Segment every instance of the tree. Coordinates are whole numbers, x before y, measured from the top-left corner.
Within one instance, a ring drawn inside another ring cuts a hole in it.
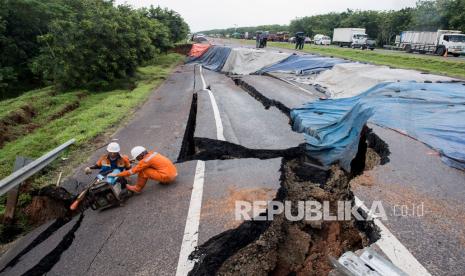
[[[461,0],[437,0],[437,7],[441,20],[440,19],[441,24],[441,28],[447,29],[451,29],[460,30],[465,32],[465,1]]]
[[[155,8],[155,7],[151,6],[148,10],[141,10],[149,18],[157,20],[169,28],[170,34],[170,38],[173,43],[175,43],[186,39],[189,32],[189,27],[182,17],[176,12],[172,10],[166,9],[168,8],[163,9],[159,6]]]
[[[436,31],[441,25],[441,17],[438,10],[436,3],[438,2],[431,0],[418,0],[416,6],[416,7],[412,15],[412,20],[411,27],[416,30],[423,31]]]
[[[341,21],[340,27],[349,27],[356,28],[361,27],[366,29],[366,34],[371,38],[376,38],[380,30],[379,29],[380,17],[380,13],[376,11],[356,11],[354,12],[350,11],[349,15]]]
[[[25,90],[42,83],[41,80],[35,77],[30,69],[32,58],[36,56],[39,52],[40,45],[37,40],[37,36],[47,33],[48,29],[48,24],[56,17],[64,16],[68,11],[61,0],[0,0],[0,78],[2,99],[11,94],[15,94],[17,90]]]
[[[99,0],[82,0],[73,2],[72,7],[73,12],[66,18],[54,20],[50,25],[49,33],[38,37],[42,46],[40,54],[35,60],[32,67],[34,72],[41,75],[44,79],[52,82],[62,89],[82,87],[87,87],[93,89],[105,89],[116,80],[133,76],[137,66],[146,61],[153,59],[157,53],[159,48],[165,48],[170,45],[168,28],[156,20],[150,19],[126,6],[113,7],[112,3]]]
[[[396,35],[398,35],[403,31],[409,30],[411,24],[413,8],[405,8],[398,11],[392,11],[384,12],[380,14],[379,27],[379,31],[377,39],[379,45],[392,44]]]
[[[0,99],[6,98],[6,94],[9,88],[9,84],[16,80],[17,75],[14,71],[13,67],[9,66],[4,60],[6,58],[2,54],[0,61],[0,91],[1,95]],[[6,21],[0,15],[0,49],[5,50],[7,46],[12,44],[6,36],[5,37]]]

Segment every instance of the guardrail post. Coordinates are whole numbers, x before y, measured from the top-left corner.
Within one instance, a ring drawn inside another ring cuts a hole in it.
[[[17,170],[10,175],[0,180],[0,196],[6,193],[13,188],[23,182],[28,178],[36,173],[45,167],[58,157],[66,148],[75,143],[76,139],[71,139],[63,144],[21,168]]]
[[[19,191],[21,184],[20,184],[10,190],[7,194],[6,210],[5,211],[3,221],[4,224],[8,224],[12,222],[14,220],[15,210],[16,212],[16,207],[19,195]],[[17,156],[15,161],[14,170],[15,171],[19,170],[20,169],[33,161],[33,159],[25,158],[26,157]]]

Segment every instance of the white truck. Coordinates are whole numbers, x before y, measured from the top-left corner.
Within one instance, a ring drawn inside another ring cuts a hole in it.
[[[436,32],[412,31],[405,31],[400,34],[400,38],[397,46],[407,52],[418,52],[422,54],[429,53],[437,54],[443,56],[446,52],[456,57],[460,56],[461,54],[465,54],[465,35],[459,31],[453,30],[439,30]]]
[[[331,44],[331,40],[330,37],[322,34],[316,34],[314,37],[314,44],[317,45],[329,45]]]
[[[359,48],[366,49],[367,35],[365,32],[365,28],[335,28],[333,34],[333,44],[339,45],[341,47],[346,46],[354,48]]]

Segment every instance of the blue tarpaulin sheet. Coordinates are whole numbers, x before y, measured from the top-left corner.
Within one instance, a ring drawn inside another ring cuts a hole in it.
[[[398,82],[396,83],[381,83],[355,97],[329,100],[322,100],[310,103],[301,108],[292,110],[291,115],[294,130],[304,133],[309,155],[319,160],[325,167],[338,162],[345,170],[350,170],[350,163],[357,153],[359,138],[363,127],[367,121],[378,125],[396,130],[422,142],[439,152],[443,161],[450,166],[460,169],[465,169],[465,85],[461,83],[430,83]]]
[[[231,47],[215,46],[211,46],[205,53],[199,57],[194,59],[189,60],[189,62],[193,62],[197,63],[202,64],[203,67],[213,71],[220,71],[224,65],[231,51]]]
[[[327,57],[312,55],[298,55],[294,54],[280,62],[260,70],[256,73],[261,74],[270,72],[291,73],[302,75],[315,73],[332,68],[335,64],[348,62],[342,59]]]

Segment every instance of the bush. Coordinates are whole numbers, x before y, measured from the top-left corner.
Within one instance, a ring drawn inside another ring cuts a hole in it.
[[[37,38],[42,45],[40,55],[34,60],[32,68],[35,73],[42,74],[43,78],[55,84],[62,89],[81,87],[97,89],[105,89],[116,80],[133,76],[137,67],[145,61],[153,59],[160,50],[164,50],[171,46],[168,28],[157,21],[145,17],[142,13],[125,6],[113,7],[112,3],[98,0],[82,0],[74,3],[72,14],[68,18],[53,21],[50,25],[50,32]]]

